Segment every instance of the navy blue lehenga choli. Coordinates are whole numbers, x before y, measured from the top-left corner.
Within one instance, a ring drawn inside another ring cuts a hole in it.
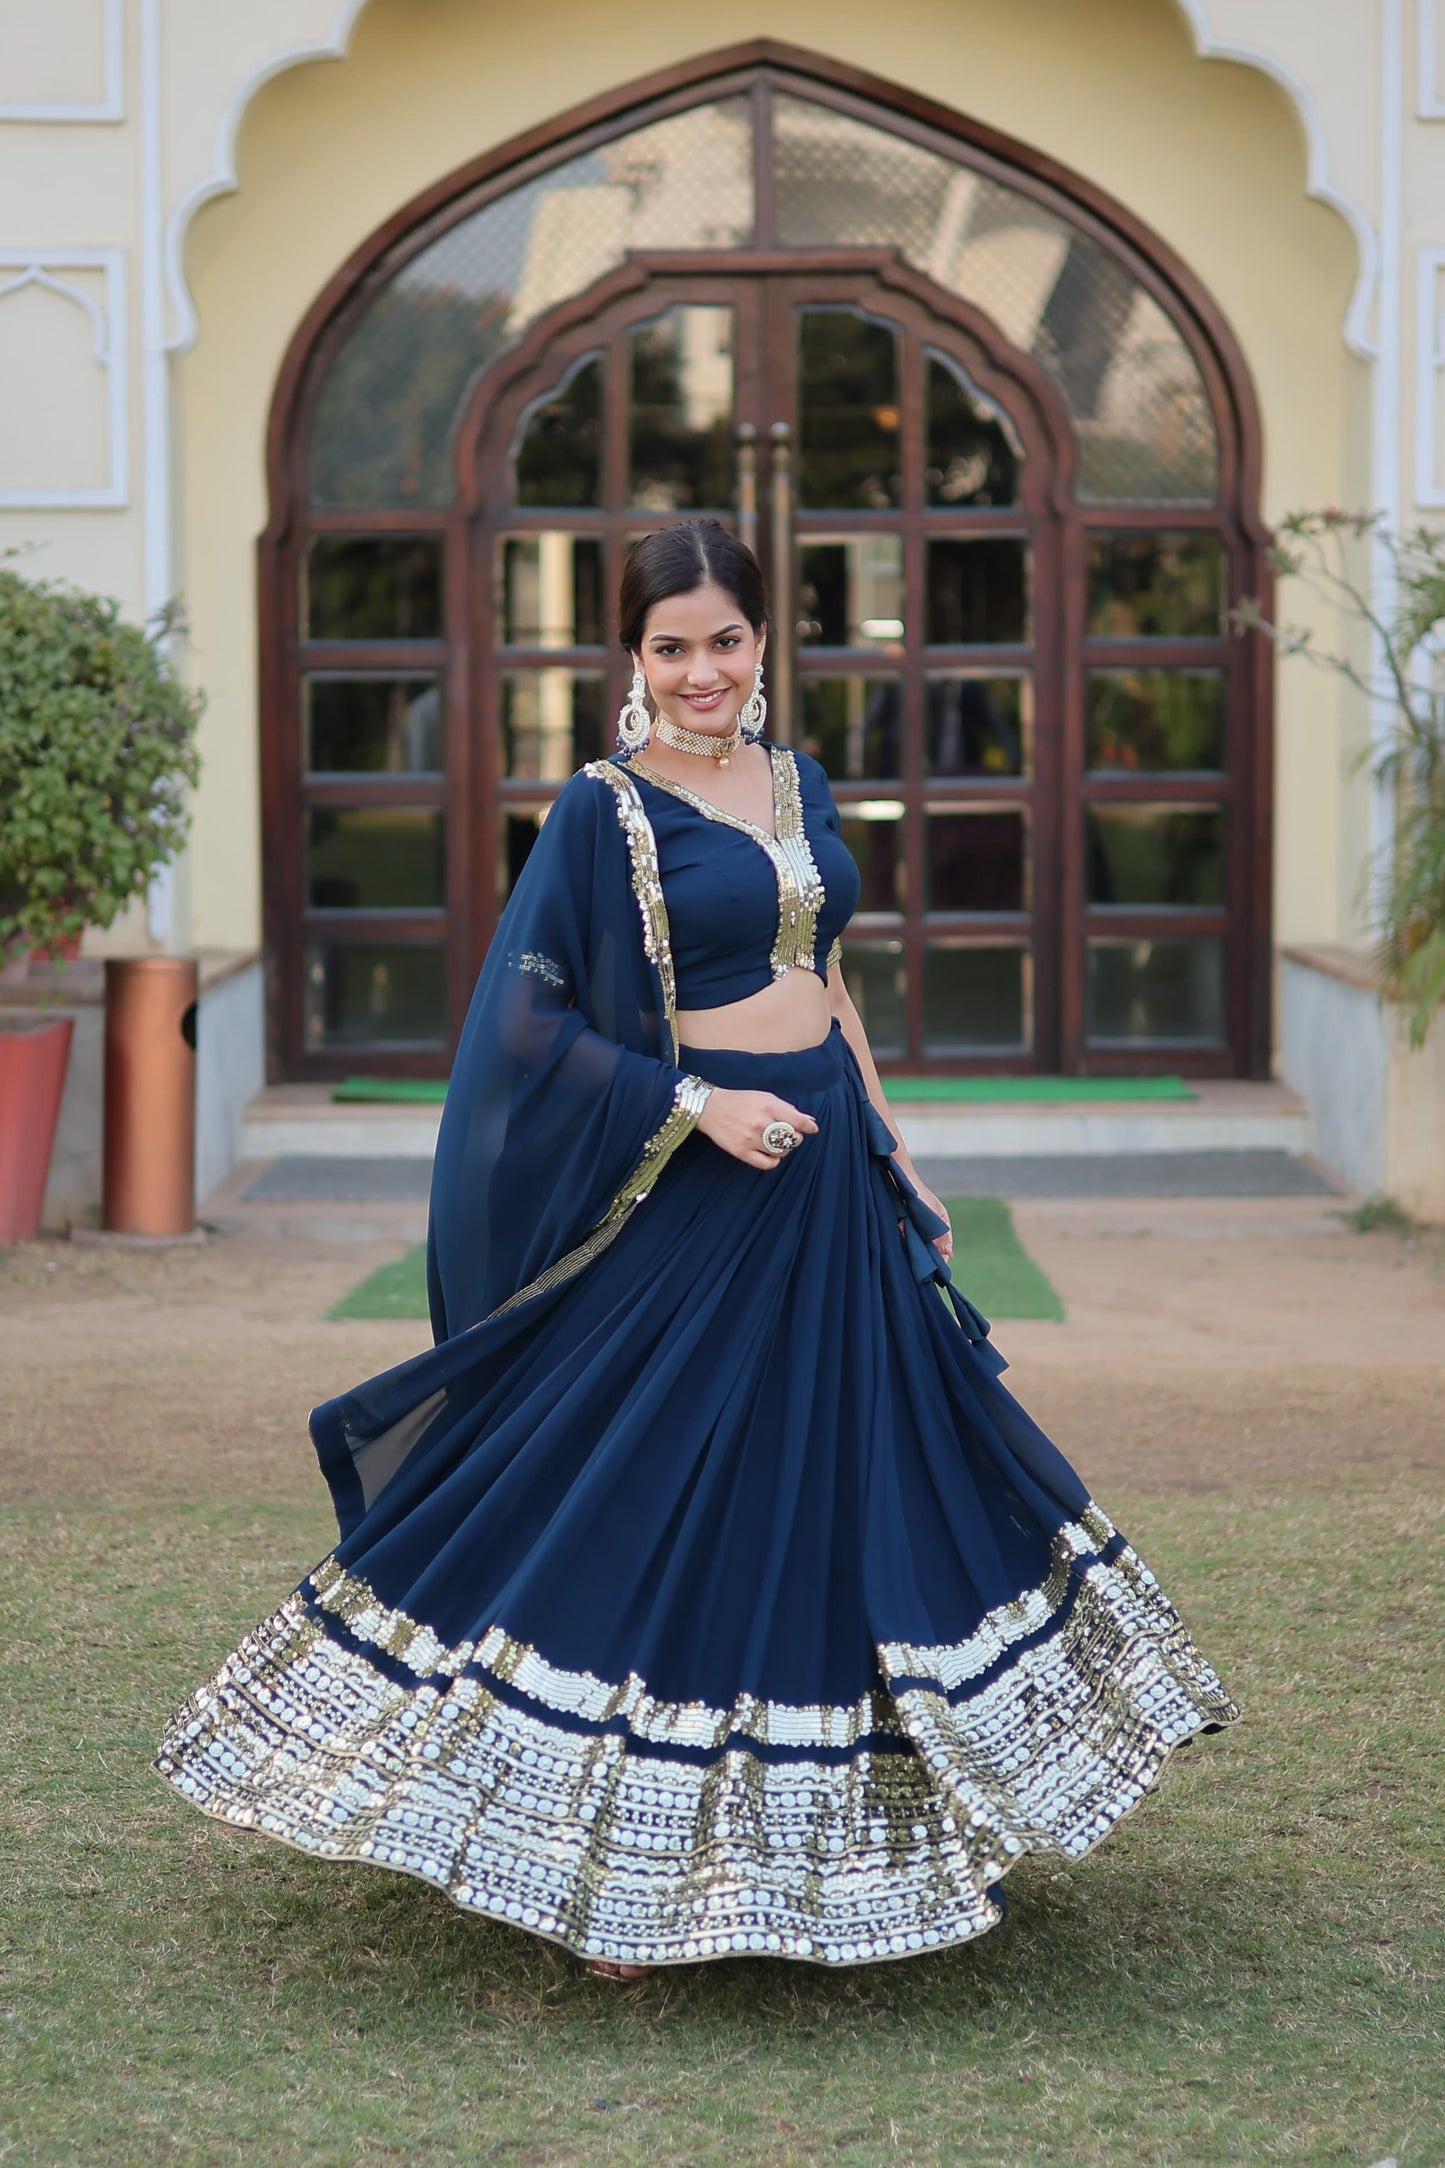
[[[735,819],[632,760],[593,762],[559,794],[497,933],[473,1001],[448,1092],[434,1174],[428,1263],[436,1346],[313,1412],[311,1429],[341,1524],[338,1546],[171,1720],[157,1766],[199,1808],[331,1859],[371,1861],[427,1879],[460,1905],[600,1958],[665,1964],[751,1951],[838,1965],[909,1954],[974,1937],[1000,1920],[999,1878],[1025,1853],[1079,1857],[1151,1788],[1173,1748],[1238,1713],[1145,1566],[998,1377],[1005,1363],[929,1242],[941,1226],[910,1188],[843,1035],[783,1056],[679,1048],[676,1008],[717,1006],[793,969],[827,970],[858,885],[822,769],[773,747],[775,833]],[[815,1116],[819,1129],[769,1174],[748,1168],[695,1132],[706,1084],[773,1091]]]

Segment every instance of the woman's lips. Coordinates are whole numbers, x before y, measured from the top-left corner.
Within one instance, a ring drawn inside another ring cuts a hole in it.
[[[725,696],[725,689],[719,689],[716,693],[708,695],[680,695],[684,702],[700,712],[711,712],[721,703]]]

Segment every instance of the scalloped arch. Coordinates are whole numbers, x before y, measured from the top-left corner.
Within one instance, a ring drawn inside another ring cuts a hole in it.
[[[1342,329],[1349,349],[1365,361],[1376,359],[1377,347],[1368,324],[1378,279],[1379,246],[1375,229],[1363,208],[1330,179],[1327,129],[1313,93],[1289,65],[1264,49],[1219,36],[1210,21],[1207,0],[1173,0],[1188,25],[1198,58],[1230,61],[1265,73],[1287,93],[1300,119],[1307,146],[1306,194],[1333,209],[1348,225],[1357,246],[1358,270]],[[207,201],[240,188],[235,152],[239,129],[249,104],[267,82],[295,67],[346,56],[354,29],[369,0],[341,0],[323,38],[280,50],[253,69],[235,89],[218,122],[211,173],[188,190],[169,217],[165,238],[165,276],[177,326],[166,342],[169,351],[183,352],[193,345],[200,329],[184,268],[184,248],[191,221]]]

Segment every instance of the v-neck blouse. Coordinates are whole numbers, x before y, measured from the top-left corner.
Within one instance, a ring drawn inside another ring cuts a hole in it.
[[[744,998],[798,968],[826,977],[830,953],[858,903],[859,876],[852,854],[841,838],[838,814],[823,767],[806,754],[771,745],[775,834],[710,803],[705,797],[648,769],[644,756],[628,760],[626,768],[641,788],[656,841],[680,1009],[709,1009]]]

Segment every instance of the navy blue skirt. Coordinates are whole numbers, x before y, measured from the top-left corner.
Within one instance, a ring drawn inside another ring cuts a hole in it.
[[[815,1116],[820,1128],[770,1174],[746,1168],[694,1133],[617,1238],[577,1277],[447,1341],[443,1390],[434,1351],[383,1380],[397,1419],[358,1457],[349,1396],[315,1411],[312,1428],[347,1536],[172,1719],[157,1765],[196,1805],[329,1858],[370,1861],[425,1878],[462,1906],[549,1937],[584,1955],[661,1965],[750,1952],[847,1965],[968,1940],[1001,1918],[1000,1877],[1027,1852],[1077,1859],[1152,1787],[1173,1747],[1238,1715],[1150,1573],[1004,1385],[983,1321],[920,1272],[883,1131],[838,1029],[818,1048],[781,1056],[684,1049],[682,1065],[722,1086],[773,1090]]]

